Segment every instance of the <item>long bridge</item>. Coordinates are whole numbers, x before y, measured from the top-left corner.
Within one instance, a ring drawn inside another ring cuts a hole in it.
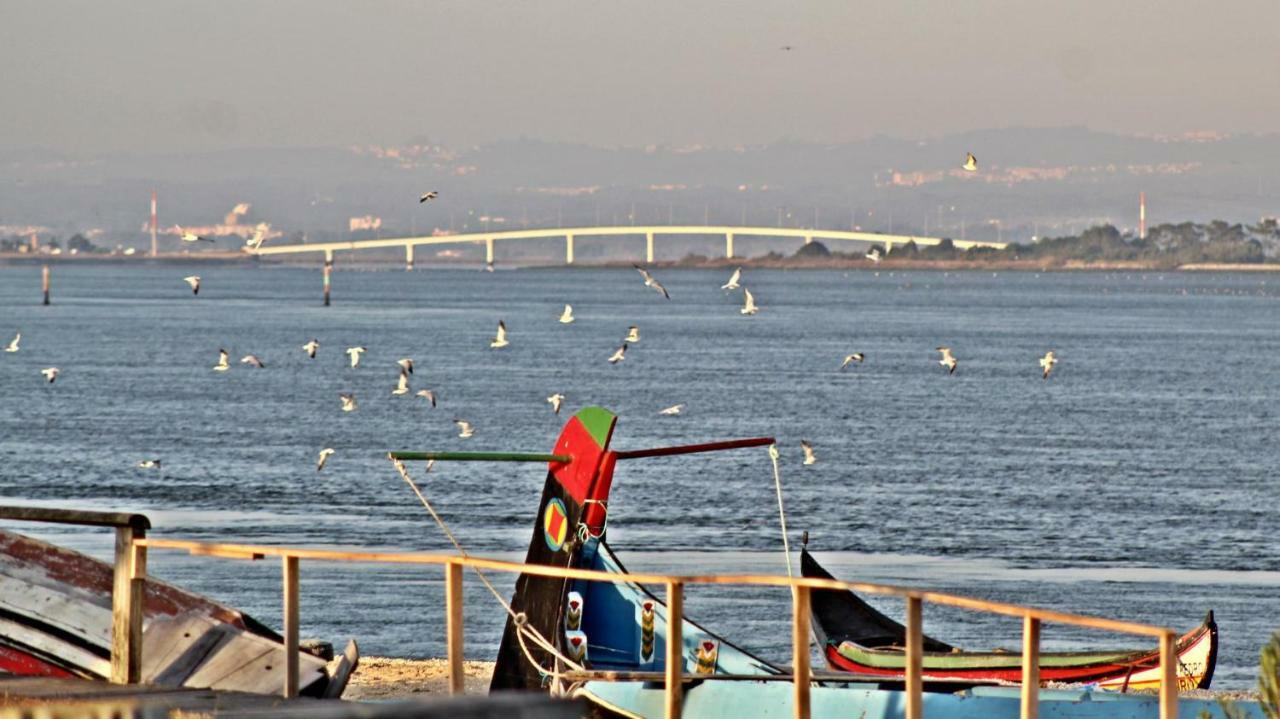
[[[655,237],[661,235],[696,236],[700,235],[721,236],[725,237],[725,257],[735,257],[735,238],[744,237],[763,238],[798,238],[808,244],[816,239],[864,242],[883,245],[888,252],[896,245],[911,243],[921,246],[934,246],[944,242],[943,238],[855,231],[747,226],[656,225],[648,226],[630,226],[595,226],[564,228],[530,229],[511,231],[392,238],[339,242],[275,245],[245,250],[251,254],[265,256],[311,253],[323,253],[326,266],[332,263],[335,252],[398,247],[404,247],[406,263],[411,269],[414,262],[414,248],[420,246],[468,244],[485,244],[486,263],[493,264],[496,242],[558,238],[565,238],[565,263],[574,264],[575,239],[582,237],[645,237],[645,262],[654,262]],[[1004,249],[1008,243],[965,240],[951,240],[958,249],[984,248]]]

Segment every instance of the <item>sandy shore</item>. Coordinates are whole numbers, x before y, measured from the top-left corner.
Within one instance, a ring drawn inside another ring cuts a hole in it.
[[[379,657],[361,657],[356,671],[352,677],[342,698],[352,700],[385,700],[418,698],[428,695],[447,695],[447,661],[443,659],[410,659]],[[494,666],[492,661],[465,661],[466,694],[486,694]]]

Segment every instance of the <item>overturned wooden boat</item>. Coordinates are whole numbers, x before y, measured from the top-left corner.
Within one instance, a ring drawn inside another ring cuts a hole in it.
[[[904,678],[906,627],[884,615],[851,591],[813,590],[811,600],[812,629],[828,666],[833,670],[852,672],[865,677]],[[1067,683],[1094,684],[1103,689],[1121,691],[1159,688],[1159,652],[1151,649],[1102,651],[1048,652],[1040,653],[1040,680]],[[981,683],[1020,683],[1022,679],[1022,655],[1018,652],[980,652],[963,650],[926,635],[923,639],[923,679],[969,680]],[[1176,644],[1178,689],[1209,688],[1216,664],[1218,645],[1218,627],[1210,610],[1202,624],[1179,638]],[[804,577],[834,579],[804,547],[801,552],[801,572]]]
[[[113,566],[89,556],[17,533],[0,530],[0,675],[104,679],[111,676]],[[281,692],[285,681],[284,648],[280,634],[241,612],[175,586],[148,577],[144,585],[143,611],[142,682],[163,686],[222,689],[268,694]],[[352,641],[344,654],[333,660],[300,651],[300,694],[316,697],[339,697],[358,659],[358,650]]]

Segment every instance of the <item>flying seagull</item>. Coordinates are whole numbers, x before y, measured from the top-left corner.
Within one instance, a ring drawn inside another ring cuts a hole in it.
[[[397,360],[397,364],[401,367],[403,371],[413,375],[414,367],[414,361],[410,358],[404,358]]]
[[[679,415],[685,406],[684,402],[662,409],[659,413],[660,415],[671,416]]]
[[[640,341],[639,329],[638,326],[633,325],[628,328],[628,333],[624,341],[628,343],[635,343]]]
[[[625,355],[628,345],[629,344],[625,343],[615,350],[608,360],[611,364],[616,364],[625,359]]]
[[[741,268],[739,267],[734,271],[729,279],[725,284],[721,286],[721,290],[731,290],[738,289],[740,286],[739,282],[741,278]]]
[[[5,352],[11,353],[15,353],[19,351],[19,344],[22,336],[20,332],[19,332],[4,349]]]
[[[325,465],[328,459],[336,451],[332,448],[324,448],[319,453],[316,468],[317,472],[321,471]]]
[[[794,49],[794,46],[790,45],[784,45],[780,47],[780,50],[785,51],[790,51]]]
[[[470,422],[456,418],[452,420],[459,427],[459,438],[471,438],[474,434],[474,427]]]
[[[150,469],[162,469],[162,459],[146,459],[148,460],[143,460],[137,463],[137,468]]]
[[[744,288],[745,299],[744,306],[740,309],[740,313],[744,315],[754,315],[760,310],[755,303],[754,298],[750,291]]]
[[[841,371],[854,362],[861,363],[864,359],[864,354],[860,352],[856,352],[846,356],[845,357],[840,367]]]
[[[409,393],[410,389],[409,384],[409,378],[408,373],[402,370],[399,374],[398,382],[396,388],[392,390],[392,395],[403,395]]]
[[[881,252],[880,254],[879,248],[873,247],[864,255],[865,257],[874,263],[879,263],[882,259]]]
[[[961,168],[967,171],[974,172],[977,170],[977,161],[975,156],[971,153],[967,153],[965,162]]]
[[[1054,366],[1058,361],[1053,350],[1047,352],[1045,356],[1038,361],[1043,370],[1042,379],[1047,379],[1051,372]]]
[[[357,404],[355,394],[340,394],[341,408],[343,412],[349,412],[357,410]]]
[[[351,368],[356,368],[359,364],[362,353],[367,351],[365,347],[361,346],[351,347],[346,349],[345,352],[349,355]]]
[[[801,448],[804,454],[803,466],[814,465],[817,461],[816,456],[810,443],[802,439],[800,442]]]
[[[182,278],[189,285],[193,291],[193,295],[198,295],[201,283],[201,279],[198,275],[193,275]]]
[[[301,347],[308,354],[309,358],[314,358],[319,346],[318,340],[314,338]]]
[[[420,204],[425,202],[429,200],[435,200],[438,196],[438,192],[433,190],[434,191],[429,191],[421,195],[419,200]]]
[[[577,319],[573,315],[573,311],[570,304],[566,304],[562,313],[558,321],[563,324],[568,324],[573,322]]]
[[[430,390],[424,389],[415,393],[415,395],[423,398],[428,401],[433,408],[436,407],[436,394]]]
[[[41,370],[41,374],[47,379],[48,383],[52,383],[56,380],[60,373],[60,369],[56,367],[50,367]]]
[[[178,228],[181,234],[181,241],[189,243],[194,243],[200,241],[213,242],[213,240],[196,234],[189,231],[182,230],[180,226]]]
[[[224,372],[230,369],[228,352],[224,349],[219,349],[219,359],[217,364],[213,367],[214,371]]]
[[[502,348],[508,346],[507,333],[504,322],[501,319],[498,324],[497,332],[495,336],[489,344],[490,348]]]
[[[959,361],[953,356],[950,348],[945,346],[941,346],[936,349],[941,353],[942,358],[938,363],[946,367],[947,367],[949,375],[955,372]]]
[[[667,291],[648,271],[636,264],[632,266],[643,276],[645,287],[650,287],[661,294],[669,300],[669,295]]]
[[[557,416],[559,414],[565,396],[561,393],[556,393],[546,398],[546,401],[551,404],[554,412]]]
[[[257,368],[265,368],[265,364],[256,355],[250,354],[241,358],[240,363],[249,364]]]

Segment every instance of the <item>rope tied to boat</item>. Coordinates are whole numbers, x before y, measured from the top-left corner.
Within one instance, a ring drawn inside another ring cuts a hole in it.
[[[508,614],[516,629],[516,637],[527,660],[545,677],[551,677],[557,688],[562,680],[563,672],[552,669],[548,670],[534,657],[525,642],[526,636],[553,657],[553,662],[562,662],[573,671],[585,671],[584,667],[563,654],[534,627],[528,624],[528,616],[523,612],[516,612],[509,603],[493,585],[479,567],[471,566],[472,570]],[[403,462],[388,453],[388,457],[402,478],[409,486],[463,559],[471,557],[464,548],[409,475]]]
[[[789,579],[794,577],[788,539],[780,478],[779,461],[780,454],[776,444],[769,444],[768,453],[772,463],[773,473],[778,504],[785,560]]]

